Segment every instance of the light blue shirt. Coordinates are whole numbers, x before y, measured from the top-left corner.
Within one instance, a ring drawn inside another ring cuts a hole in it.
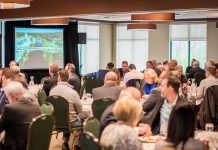
[[[175,100],[174,100],[172,104],[169,104],[167,101],[167,99],[165,99],[163,104],[160,110],[160,134],[162,134],[166,135],[167,131],[168,122],[169,120],[170,114],[172,110],[175,106],[178,99],[178,94]]]

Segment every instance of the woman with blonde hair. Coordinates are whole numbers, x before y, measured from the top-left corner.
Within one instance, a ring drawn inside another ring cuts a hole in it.
[[[144,99],[146,99],[151,92],[153,88],[156,88],[158,84],[158,77],[156,72],[152,69],[146,69],[144,72],[144,81],[141,87],[141,94],[142,94]]]
[[[139,122],[140,116],[142,112],[142,108],[139,102],[140,101],[135,100],[135,99],[128,96],[123,96],[116,102],[113,108],[113,113],[117,119],[117,122],[113,124],[108,125],[103,131],[102,135],[101,136],[100,143],[103,149],[106,148],[113,150],[140,150],[142,149],[142,145],[138,140],[138,134],[134,128],[137,124]]]

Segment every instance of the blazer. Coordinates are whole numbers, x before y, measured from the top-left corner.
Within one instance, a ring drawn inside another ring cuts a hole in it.
[[[79,77],[74,73],[73,73],[69,76],[69,80],[68,83],[73,86],[75,91],[77,91],[77,93],[80,93],[81,86],[81,82]]]
[[[198,72],[206,73],[205,72],[205,70],[204,70],[199,67],[194,67],[196,68],[193,68],[186,74],[187,78],[194,78],[194,74]]]
[[[159,97],[157,97],[157,100],[155,105],[153,109],[152,108],[152,113],[148,113],[149,115],[150,116],[146,119],[149,120],[147,123],[150,124],[152,131],[152,132],[154,135],[159,134],[160,130],[160,110],[164,102],[165,98]],[[181,105],[185,103],[188,103],[183,97],[179,96],[178,97],[177,101],[176,106]]]
[[[92,90],[93,96],[93,100],[99,99],[102,98],[110,98],[116,100],[118,99],[120,93],[123,88],[118,85],[110,84],[105,84],[107,85],[103,85],[102,87],[95,88]]]
[[[144,90],[144,87],[146,83],[145,80],[141,80],[140,85],[140,91],[142,96],[146,94]],[[151,92],[150,95],[152,92],[151,90]],[[157,82],[156,84],[158,84]],[[155,87],[154,89],[156,89]],[[153,90],[153,89],[152,88],[152,90]]]
[[[99,138],[100,138],[102,133],[105,128],[106,127],[111,124],[116,122],[117,120],[117,119],[114,115],[112,111],[115,104],[114,102],[113,104],[112,104],[109,106],[107,108],[103,113],[100,120],[100,125],[99,134]]]
[[[96,72],[86,74],[87,77],[93,77],[99,79],[104,79],[106,74],[109,70],[105,69],[100,69]]]
[[[152,89],[152,90],[149,96],[146,101],[142,104],[143,110],[144,112],[148,112],[152,110],[154,107],[157,101],[161,101],[165,99],[162,97],[161,98],[161,93],[159,89],[160,88],[156,88]]]
[[[57,74],[54,74],[54,75],[50,77],[46,80],[44,81],[43,88],[42,88],[46,93],[47,97],[48,96],[51,89],[53,87],[56,85],[57,85],[58,79],[58,78]]]
[[[5,105],[9,103],[5,93],[3,89],[0,89],[0,115],[2,111],[2,110]]]
[[[39,106],[32,102],[32,100],[27,98],[23,98],[15,102],[10,104],[6,104],[4,108],[3,107],[2,115],[0,121],[0,131],[1,131],[5,130],[6,134],[5,135],[5,139],[3,147],[8,150],[25,150],[26,148],[27,140],[29,125],[33,118],[41,114]]]
[[[203,101],[200,107],[200,114],[199,112],[200,124],[203,129],[204,128],[206,123],[212,123],[216,125],[214,126],[218,125],[218,85],[214,85],[216,86],[212,86],[208,88],[207,88]]]

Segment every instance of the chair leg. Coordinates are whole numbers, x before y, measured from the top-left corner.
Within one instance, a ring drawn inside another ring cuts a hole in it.
[[[73,131],[73,138],[72,136],[73,139],[71,149],[72,150],[74,149],[74,144],[76,136],[77,131],[75,131],[77,130]]]

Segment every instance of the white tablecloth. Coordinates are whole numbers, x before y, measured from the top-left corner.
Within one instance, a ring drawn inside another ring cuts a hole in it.
[[[197,131],[195,132],[195,136],[194,138],[204,142],[208,143],[209,149],[210,150],[218,150],[218,132],[214,132],[202,131]],[[143,149],[146,150],[154,150],[155,146],[156,143],[143,143]]]
[[[84,118],[88,118],[93,116],[92,111],[91,105],[92,105],[93,100],[94,99],[89,96],[83,96],[81,100],[82,104],[82,115]]]
[[[42,84],[37,85],[39,84],[33,84],[35,85],[30,85],[28,86],[28,90],[37,98],[38,97],[38,93],[41,88],[42,90]]]

